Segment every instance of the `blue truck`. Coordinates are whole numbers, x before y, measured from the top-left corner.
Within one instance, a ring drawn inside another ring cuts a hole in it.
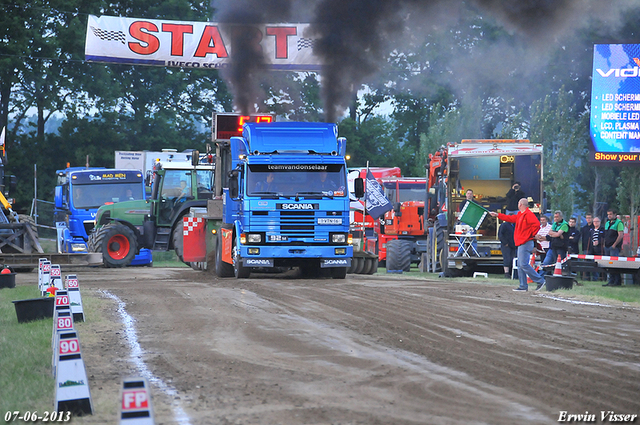
[[[345,160],[346,139],[337,137],[337,125],[328,123],[283,122],[266,124],[256,123],[243,124],[242,137],[232,137],[227,141],[216,140],[216,191],[221,197],[210,200],[205,216],[207,229],[199,240],[190,240],[190,244],[203,246],[209,265],[214,262],[216,274],[221,277],[247,278],[251,272],[299,267],[303,277],[328,277],[343,279],[351,263],[353,252],[349,230],[349,193]],[[363,196],[363,180],[358,178],[355,184],[357,196]],[[201,261],[203,256],[184,259],[188,261]]]
[[[70,167],[63,170],[57,170],[57,183],[54,196],[54,218],[58,234],[58,251],[62,253],[85,253],[90,252],[88,248],[88,239],[94,227],[97,210],[101,206],[131,200],[144,200],[145,195],[142,171],[118,169],[74,167]],[[130,265],[152,265],[151,251],[147,249],[142,249],[131,261]],[[122,245],[122,241],[114,240],[114,244]]]

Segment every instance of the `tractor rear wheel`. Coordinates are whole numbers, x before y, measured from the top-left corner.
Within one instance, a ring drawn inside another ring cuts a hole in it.
[[[102,253],[104,266],[110,268],[117,268],[130,265],[135,255],[137,247],[137,242],[133,231],[123,224],[117,223],[107,223],[90,234],[88,244],[91,252],[98,252]]]
[[[176,255],[180,261],[184,262],[183,257],[183,244],[184,232],[183,228],[182,219],[176,220],[176,224],[172,232],[172,242],[174,250]]]
[[[448,257],[448,252],[446,248],[446,227],[440,225],[439,220],[436,220],[434,224],[435,239],[436,259],[436,271],[444,272],[447,267]]]
[[[396,239],[387,242],[387,254],[386,267],[387,271],[401,271],[406,272],[410,271],[411,261],[411,253],[412,241]]]

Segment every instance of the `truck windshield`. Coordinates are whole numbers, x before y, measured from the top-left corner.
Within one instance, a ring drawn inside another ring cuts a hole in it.
[[[424,201],[426,197],[426,186],[425,182],[408,183],[386,182],[384,183],[385,189],[385,193],[387,197],[391,202],[395,202]]]
[[[260,165],[249,165],[246,179],[248,196],[268,197],[275,196],[283,196],[288,197],[298,195],[303,196],[319,196],[342,197],[347,195],[347,186],[344,168],[343,164],[293,164],[289,165],[277,164]]]
[[[71,186],[73,205],[76,209],[88,209],[97,208],[107,203],[113,203],[131,200],[140,200],[144,199],[143,187],[141,183],[130,183],[124,182],[122,183],[111,183],[91,184],[73,185]]]

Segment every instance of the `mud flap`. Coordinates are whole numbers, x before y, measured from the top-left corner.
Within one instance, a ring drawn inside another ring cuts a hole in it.
[[[233,229],[226,229],[222,228],[220,229],[222,240],[222,261],[229,264],[233,264],[232,252],[233,240],[232,242],[233,234]]]

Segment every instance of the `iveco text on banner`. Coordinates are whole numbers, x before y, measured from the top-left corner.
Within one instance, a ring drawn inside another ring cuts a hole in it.
[[[310,24],[276,24],[236,25],[205,22],[192,22],[178,21],[89,15],[86,35],[85,56],[86,61],[194,68],[216,69],[228,67],[232,53],[231,48],[231,38],[234,31],[242,32],[244,40],[248,31],[255,34],[249,39],[256,40],[254,48],[262,51],[268,68],[274,70],[301,71],[316,71],[321,69],[320,59],[313,55],[313,45],[315,41],[310,35]]]

